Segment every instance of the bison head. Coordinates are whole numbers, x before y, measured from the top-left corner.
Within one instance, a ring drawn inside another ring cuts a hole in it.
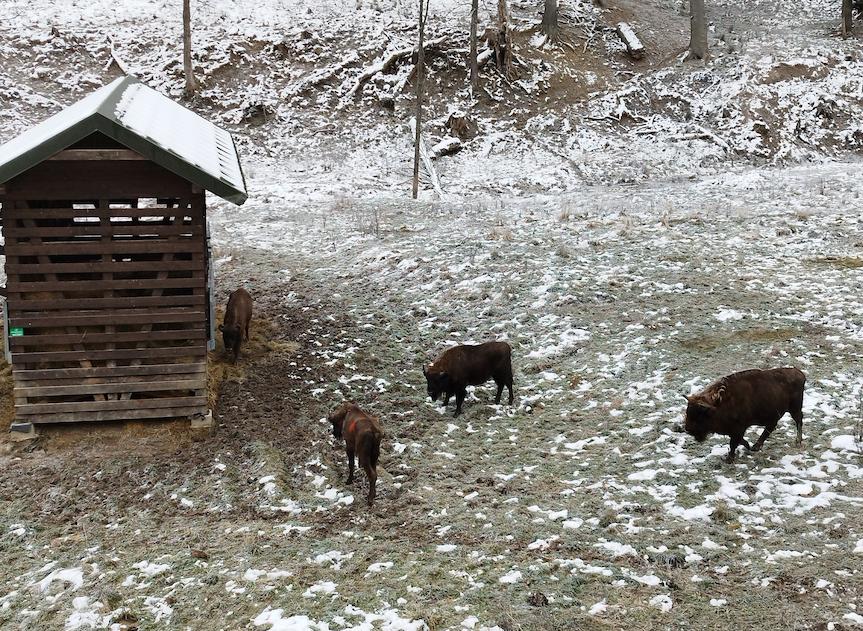
[[[428,369],[424,366],[423,373],[427,382],[427,392],[432,401],[437,401],[440,396],[446,392],[449,385],[449,377],[446,372],[437,370],[434,366],[429,366]]]
[[[345,401],[336,408],[327,418],[330,423],[331,422],[333,434],[336,439],[340,439],[342,436],[343,423],[348,411],[352,404],[351,402]]]
[[[694,395],[684,395],[688,403],[684,421],[684,431],[692,436],[699,442],[704,442],[709,434],[714,433],[715,417],[718,407],[722,401],[725,394],[724,386],[707,388],[704,392]]]
[[[239,326],[235,325],[225,325],[223,324],[218,327],[223,335],[223,340],[226,352],[232,353],[236,356],[238,348],[238,343],[241,338],[241,331]]]

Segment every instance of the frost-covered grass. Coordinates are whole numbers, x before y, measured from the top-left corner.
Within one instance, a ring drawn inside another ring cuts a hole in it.
[[[788,170],[743,171],[687,184],[659,184],[643,189],[593,188],[576,197],[411,206],[398,201],[380,202],[381,235],[368,235],[356,219],[371,211],[368,204],[310,207],[281,219],[264,207],[261,223],[215,215],[234,252],[248,245],[282,253],[286,234],[311,264],[302,276],[326,288],[357,327],[344,348],[324,346],[317,352],[346,377],[315,392],[323,401],[355,396],[384,418],[390,447],[381,463],[397,482],[382,485],[380,498],[419,535],[408,561],[392,568],[436,593],[404,600],[440,603],[442,588],[454,604],[430,609],[442,627],[459,625],[460,607],[486,624],[533,619],[549,625],[574,613],[645,628],[671,620],[711,625],[759,617],[780,624],[852,620],[861,588],[856,549],[863,496],[863,469],[855,433],[861,413],[861,308],[856,262],[861,253],[860,186],[846,177],[853,163]],[[720,462],[728,446],[719,437],[701,446],[675,430],[683,412],[681,395],[733,370],[792,364],[807,372],[803,450],[794,449],[790,427],[783,424],[760,454],[741,454],[736,466]],[[424,399],[420,365],[450,343],[507,338],[514,347],[518,398],[515,407],[489,405],[491,389],[477,387],[462,418],[450,420]],[[523,603],[531,591],[544,592],[552,603],[539,613]],[[437,575],[441,556],[451,579],[443,588]],[[715,608],[727,610],[722,622],[708,622]]]
[[[135,620],[156,628],[197,628],[215,618],[226,628],[292,629],[399,628],[653,628],[664,625],[715,628],[764,622],[778,626],[854,623],[860,607],[863,470],[856,434],[860,417],[861,298],[858,274],[863,236],[853,162],[795,169],[744,171],[682,184],[657,182],[650,187],[592,187],[575,196],[433,204],[378,199],[379,233],[364,228],[372,203],[358,200],[293,207],[277,176],[249,182],[261,195],[241,212],[213,199],[211,217],[222,289],[253,278],[259,314],[303,323],[291,335],[303,350],[274,365],[278,339],[266,355],[252,348],[241,378],[223,393],[220,432],[232,438],[184,448],[153,469],[146,457],[101,460],[89,450],[84,469],[62,452],[5,462],[8,471],[42,480],[33,500],[6,493],[2,545],[8,561],[0,610],[3,625],[83,628]],[[720,437],[701,445],[675,430],[683,409],[681,396],[734,369],[794,364],[807,372],[803,449],[793,447],[793,430],[787,418],[758,454],[741,453],[733,467],[721,462],[727,446]],[[457,420],[426,399],[420,366],[450,343],[506,338],[514,347],[516,404],[491,406],[492,387],[476,387]],[[343,396],[353,397],[383,420],[386,431],[375,510],[364,508],[364,483],[346,488],[344,452],[334,451],[324,415]],[[257,416],[285,399],[294,405],[275,434],[254,435]],[[284,371],[296,375],[295,386],[274,392],[265,387]]]
[[[370,203],[357,200],[293,208],[275,179],[249,182],[271,201],[251,200],[242,215],[214,199],[211,217],[222,288],[254,276],[260,318],[308,313],[283,364],[270,363],[286,346],[275,340],[266,354],[252,348],[242,376],[223,393],[221,438],[159,458],[101,457],[88,448],[82,469],[63,451],[4,462],[8,471],[42,480],[32,501],[10,494],[4,507],[2,545],[8,562],[0,602],[0,621],[7,625],[83,628],[133,621],[158,628],[196,628],[215,618],[226,628],[298,629],[387,628],[528,628],[699,626],[713,629],[760,619],[781,628],[792,624],[853,623],[860,607],[863,471],[859,448],[861,327],[858,270],[863,227],[856,213],[860,184],[846,176],[856,165],[840,164],[787,170],[746,171],[684,184],[658,182],[648,188],[594,187],[577,196],[438,204],[379,201],[380,232],[372,235],[361,224]],[[735,369],[796,364],[807,373],[803,450],[793,447],[793,429],[786,419],[758,454],[741,453],[735,466],[721,462],[727,445],[720,437],[700,445],[678,432],[683,394]],[[477,387],[468,398],[463,416],[453,419],[427,400],[420,367],[448,343],[506,338],[514,346],[516,404],[491,406],[492,387]],[[346,488],[344,453],[334,449],[324,414],[343,396],[352,396],[381,418],[386,430],[375,510],[364,508],[364,483]],[[284,398],[293,407],[276,434],[254,435],[258,415]],[[297,373],[295,386],[276,392],[266,388],[279,372]]]

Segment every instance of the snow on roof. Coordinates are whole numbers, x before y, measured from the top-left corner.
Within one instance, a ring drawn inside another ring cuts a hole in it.
[[[35,127],[28,130],[0,147],[0,165],[4,165],[45,143],[67,130],[73,128],[97,112],[99,107],[107,96],[116,86],[118,80],[97,90],[83,99],[47,119]],[[1,181],[6,181],[9,177],[3,177]]]
[[[118,79],[51,117],[0,147],[0,183],[5,182],[91,134],[99,131],[174,173],[205,188],[227,200],[241,205],[247,198],[244,177],[231,135],[198,115],[131,77]]]
[[[239,190],[245,191],[243,176],[231,135],[213,124],[142,83],[134,83],[125,88],[115,108],[114,115],[124,127],[153,142],[213,176],[222,179]]]

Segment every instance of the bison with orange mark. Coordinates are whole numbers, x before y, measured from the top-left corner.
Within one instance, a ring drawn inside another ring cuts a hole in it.
[[[346,401],[329,415],[328,419],[332,426],[333,435],[337,439],[344,438],[348,458],[349,472],[347,483],[352,483],[354,479],[355,456],[358,457],[360,466],[366,472],[369,482],[368,505],[372,506],[376,496],[377,464],[380,453],[380,445],[384,434],[378,419],[367,414],[352,401]]]

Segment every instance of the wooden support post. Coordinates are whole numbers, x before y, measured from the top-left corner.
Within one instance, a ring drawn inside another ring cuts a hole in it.
[[[190,420],[190,429],[208,429],[212,431],[213,427],[214,427],[212,410],[208,410],[206,414],[192,416]]]
[[[31,423],[13,423],[10,427],[10,440],[13,442],[18,442],[32,440],[38,438],[38,434],[36,433],[34,425]]]

